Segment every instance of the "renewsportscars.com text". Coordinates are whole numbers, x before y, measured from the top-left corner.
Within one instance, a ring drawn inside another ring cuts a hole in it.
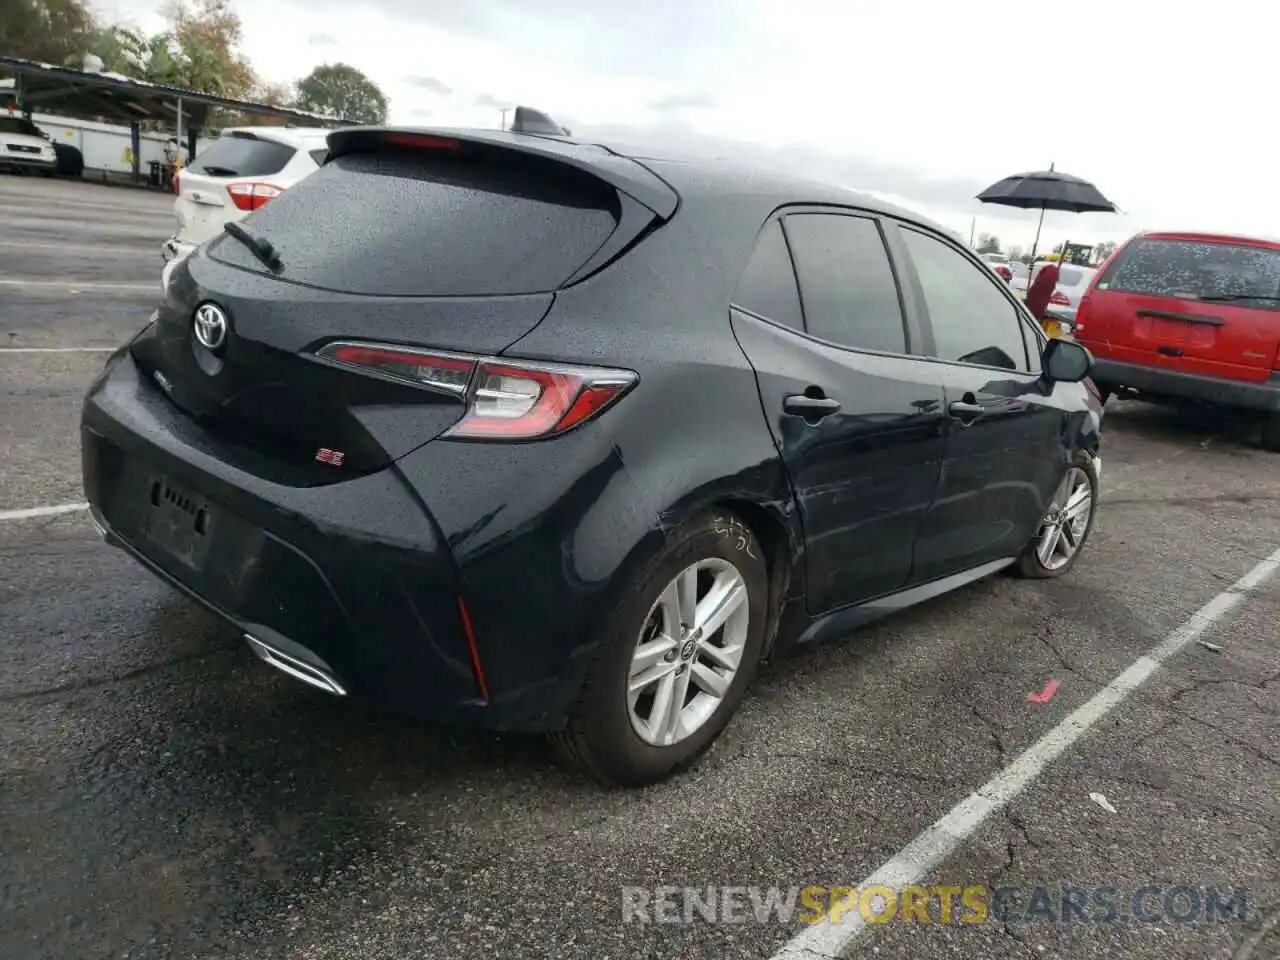
[[[1072,886],[1028,888],[948,885],[891,887],[883,886],[852,887],[811,885],[804,887],[717,886],[697,887],[623,887],[621,908],[623,923],[838,923],[848,916],[859,916],[868,923],[978,924],[994,921],[1004,923],[1202,923],[1247,920],[1250,914],[1246,889],[1191,885],[1164,886],[1150,885],[1132,889]]]

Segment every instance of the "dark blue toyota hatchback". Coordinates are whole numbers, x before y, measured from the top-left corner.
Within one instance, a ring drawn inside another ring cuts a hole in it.
[[[762,659],[1008,568],[1024,576],[1057,577],[1075,564],[1091,529],[1098,489],[1100,406],[1088,380],[1092,357],[1076,343],[1046,339],[998,277],[945,232],[913,215],[842,190],[714,162],[667,160],[553,135],[360,128],[332,133],[326,165],[192,255],[171,273],[153,321],[111,357],[83,403],[84,489],[104,538],[231,623],[265,662],[330,694],[366,697],[427,718],[549,733],[567,755],[601,777],[631,785],[652,782],[692,763],[724,729]]]

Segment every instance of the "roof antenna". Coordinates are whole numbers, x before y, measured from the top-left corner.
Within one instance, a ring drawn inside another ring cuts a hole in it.
[[[569,136],[569,131],[556,123],[547,114],[529,107],[515,106],[513,119],[508,132],[552,136]]]

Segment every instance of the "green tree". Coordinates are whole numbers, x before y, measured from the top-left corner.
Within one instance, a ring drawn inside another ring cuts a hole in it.
[[[295,106],[300,109],[336,117],[356,123],[371,124],[384,124],[387,115],[388,101],[385,95],[369,78],[356,68],[342,63],[318,65],[309,75],[298,82]]]
[[[0,51],[7,55],[58,65],[66,64],[69,59],[83,54],[92,43],[95,35],[95,24],[93,16],[82,0],[0,0]]]
[[[98,29],[88,51],[100,58],[106,71],[138,78],[145,78],[151,57],[151,40],[132,29],[117,25],[109,25]]]
[[[241,20],[231,7],[229,0],[170,0],[163,11],[169,26],[163,35],[173,61],[170,75],[177,75],[171,82],[192,90],[233,98],[247,97],[258,81],[249,63],[239,50],[244,35]],[[154,68],[160,74],[162,59]]]
[[[148,37],[118,24],[95,28],[85,50],[101,58],[106,70],[148,81],[231,98],[247,98],[260,84],[248,62],[238,50],[242,37],[241,22],[226,0],[170,0],[163,12],[169,24],[165,30]],[[72,65],[81,66],[83,57],[73,55],[67,61]]]
[[[1100,263],[1113,254],[1116,248],[1116,243],[1111,241],[1104,241],[1097,244],[1094,249],[1094,258],[1095,262]]]
[[[289,85],[260,80],[250,92],[248,96],[248,100],[270,106],[287,108],[293,105],[294,93]],[[281,121],[272,117],[250,113],[236,116],[233,121],[234,125],[245,126],[277,125]]]
[[[984,233],[979,236],[977,251],[980,253],[997,253],[1001,252],[1001,245],[998,237],[989,233]]]

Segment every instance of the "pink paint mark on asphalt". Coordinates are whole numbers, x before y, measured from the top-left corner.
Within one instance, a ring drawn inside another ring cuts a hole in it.
[[[1040,704],[1048,703],[1054,696],[1061,683],[1056,679],[1050,679],[1044,688],[1041,692],[1028,694],[1026,698],[1029,702]]]

